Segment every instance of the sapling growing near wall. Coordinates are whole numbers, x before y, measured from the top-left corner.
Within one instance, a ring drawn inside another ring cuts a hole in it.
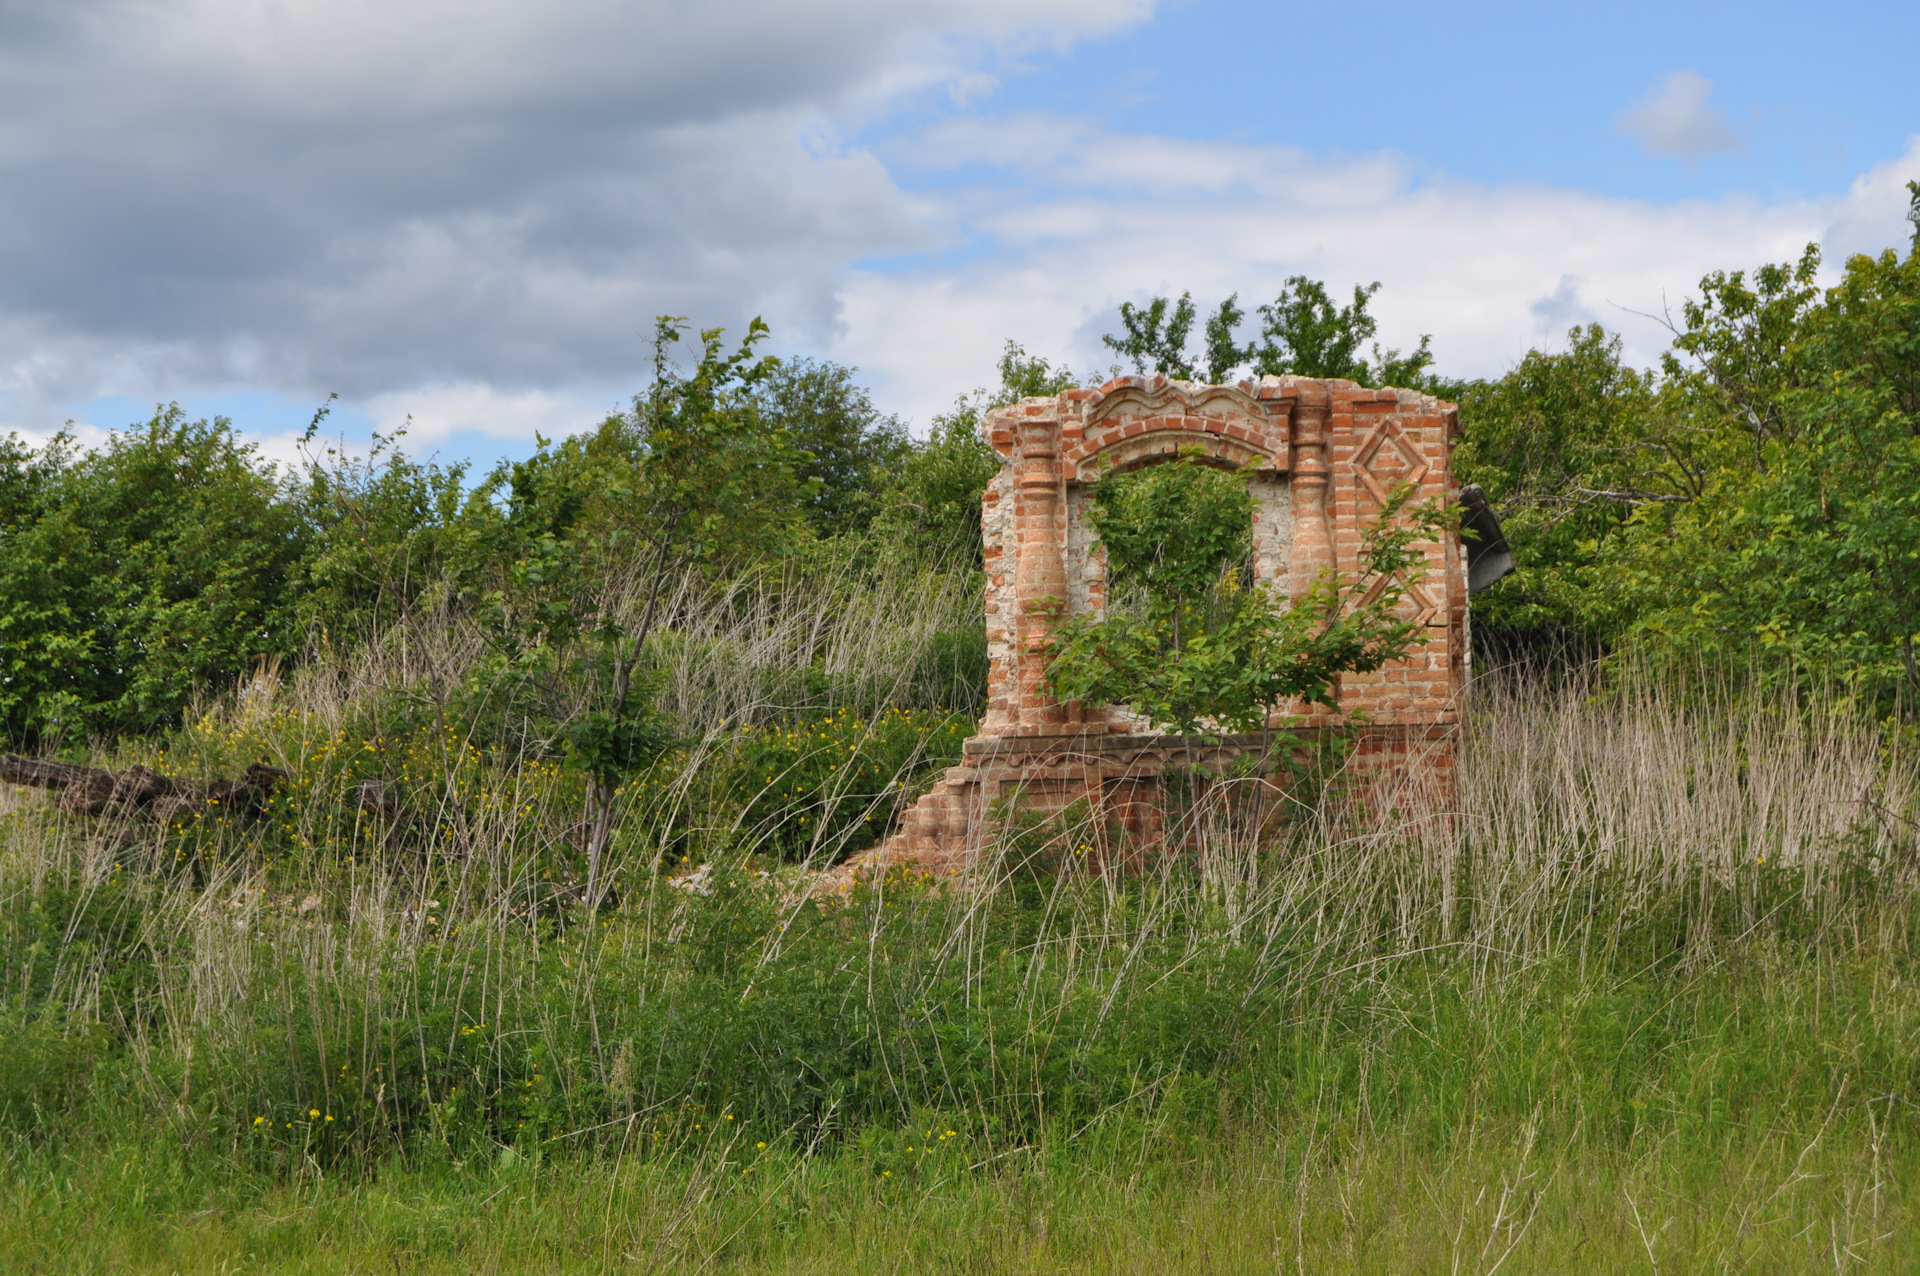
[[[1328,571],[1300,599],[1289,602],[1267,583],[1250,580],[1252,501],[1245,475],[1210,467],[1190,453],[1177,460],[1105,478],[1095,489],[1088,517],[1107,555],[1113,604],[1108,617],[1072,616],[1057,629],[1049,671],[1050,684],[1061,699],[1123,705],[1161,729],[1187,736],[1264,730],[1286,706],[1302,701],[1337,710],[1336,681],[1343,672],[1370,672],[1407,655],[1423,641],[1420,627],[1397,612],[1425,560],[1417,545],[1437,537],[1449,518],[1433,503],[1409,509],[1414,487],[1402,484],[1364,531],[1356,572],[1347,578]]]
[[[635,618],[604,612],[595,618],[606,676],[604,702],[578,720],[569,740],[569,754],[593,776],[586,899],[592,909],[603,891],[602,862],[611,831],[618,779],[656,756],[669,739],[664,724],[653,705],[646,664],[647,642],[661,616],[663,589],[676,571],[763,555],[796,532],[804,498],[813,487],[798,472],[809,458],[782,428],[764,428],[754,393],[777,366],[772,358],[755,358],[754,348],[770,331],[757,317],[734,354],[723,353],[721,329],[702,330],[702,359],[689,375],[677,375],[665,353],[679,338],[681,321],[663,317],[656,325],[655,380],[646,395],[636,397],[632,412],[609,420],[602,432],[607,534],[623,554],[647,565],[643,605]]]
[[[763,419],[759,390],[777,363],[754,352],[769,330],[756,318],[735,351],[726,351],[721,329],[703,330],[699,363],[682,373],[668,355],[685,321],[662,316],[655,326],[655,376],[629,411],[610,415],[597,430],[496,474],[493,483],[512,490],[497,536],[505,552],[486,556],[507,566],[491,587],[472,590],[496,650],[493,674],[533,686],[551,733],[563,741],[569,763],[588,774],[586,903],[596,909],[605,890],[604,861],[621,781],[673,746],[673,724],[656,706],[648,640],[674,620],[675,583],[694,575],[718,576],[788,547],[801,532],[807,498],[818,486],[800,473],[810,456],[793,442],[790,431]]]

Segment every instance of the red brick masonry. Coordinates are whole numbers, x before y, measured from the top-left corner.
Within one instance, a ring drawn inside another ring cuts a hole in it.
[[[1399,482],[1417,484],[1416,502],[1458,494],[1451,464],[1457,407],[1414,391],[1365,389],[1346,381],[1269,377],[1232,386],[1195,385],[1159,377],[1122,377],[1100,387],[1027,400],[991,414],[983,425],[1004,466],[983,497],[990,705],[963,758],[910,810],[887,843],[857,858],[865,865],[905,860],[943,873],[962,869],[1009,810],[1057,811],[1080,802],[1123,844],[1151,844],[1162,829],[1162,772],[1175,757],[1218,765],[1276,744],[1274,736],[1235,736],[1195,753],[1179,738],[1141,732],[1121,709],[1062,705],[1046,693],[1045,650],[1060,616],[1105,610],[1105,566],[1083,517],[1087,492],[1107,472],[1150,464],[1196,446],[1215,464],[1248,470],[1256,502],[1253,572],[1297,599],[1323,571],[1353,572],[1364,526]],[[1339,687],[1343,715],[1301,712],[1275,719],[1275,730],[1356,732],[1353,766],[1395,786],[1415,785],[1430,799],[1450,796],[1457,704],[1468,672],[1466,562],[1456,535],[1425,547],[1426,571],[1410,585],[1406,614],[1424,626],[1427,641],[1412,656],[1374,674],[1346,676]]]

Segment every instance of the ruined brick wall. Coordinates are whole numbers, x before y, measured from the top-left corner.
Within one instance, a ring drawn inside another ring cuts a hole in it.
[[[1181,742],[1147,732],[1121,709],[1062,705],[1046,691],[1046,646],[1061,615],[1102,612],[1107,573],[1084,514],[1092,487],[1105,473],[1156,463],[1195,447],[1217,463],[1248,471],[1255,503],[1254,574],[1297,599],[1324,571],[1355,572],[1363,528],[1401,481],[1416,484],[1416,501],[1457,495],[1450,459],[1458,418],[1455,406],[1413,391],[1364,389],[1346,381],[1269,377],[1232,386],[1193,385],[1160,377],[1123,377],[1099,387],[1028,400],[991,414],[983,425],[1004,466],[984,496],[987,637],[991,662],[988,711],[965,756],[910,812],[878,858],[908,855],[941,868],[959,867],[987,835],[991,812],[1010,800],[1042,810],[1084,801],[1136,835],[1150,834],[1159,775]],[[1396,784],[1443,795],[1449,792],[1458,702],[1467,674],[1467,566],[1457,536],[1424,546],[1428,570],[1410,588],[1403,612],[1422,626],[1427,641],[1407,659],[1374,673],[1342,678],[1339,715],[1295,706],[1272,725],[1289,730],[1356,731],[1355,763]],[[1208,751],[1226,754],[1263,745],[1265,738],[1234,738]]]

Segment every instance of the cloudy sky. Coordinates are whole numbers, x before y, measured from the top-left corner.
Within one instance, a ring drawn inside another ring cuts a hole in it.
[[[857,364],[880,404],[916,424],[986,379],[1005,339],[1090,371],[1120,302],[1168,291],[1268,300],[1289,274],[1384,285],[1375,308],[1393,345],[1430,333],[1444,372],[1493,375],[1577,322],[1606,322],[1648,363],[1664,345],[1652,320],[1710,269],[1784,259],[1818,239],[1833,260],[1907,241],[1905,180],[1920,176],[1920,6],[1907,3],[1507,5],[1237,3],[1233,0],[705,0],[0,0],[0,426],[37,439],[71,419],[88,438],[175,399],[196,414],[224,413],[276,451],[331,391],[342,397],[334,423],[356,436],[412,418],[414,448],[489,459],[584,426],[639,386],[655,313],[735,328],[757,313],[774,325],[778,350]]]

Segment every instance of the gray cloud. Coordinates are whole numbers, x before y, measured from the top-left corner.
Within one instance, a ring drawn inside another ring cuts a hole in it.
[[[1562,336],[1573,325],[1594,322],[1598,317],[1581,299],[1581,287],[1584,281],[1573,275],[1563,274],[1554,290],[1533,300],[1528,308],[1536,323],[1539,331],[1550,341]]]
[[[905,93],[971,76],[1026,41],[1064,39],[1142,17],[1144,0],[994,0],[827,0],[802,6],[765,0],[696,5],[595,0],[333,0],[80,0],[62,6],[0,3],[0,390],[20,408],[92,395],[248,385],[366,397],[433,382],[540,388],[621,377],[636,367],[651,315],[666,310],[733,324],[766,309],[800,333],[831,334],[838,274],[856,256],[926,246],[932,232],[874,157],[835,145],[839,130]]]
[[[1723,111],[1707,103],[1713,85],[1698,74],[1682,70],[1669,75],[1619,115],[1618,125],[1637,138],[1648,155],[1680,157],[1691,168],[1704,156],[1735,151],[1739,142]]]

